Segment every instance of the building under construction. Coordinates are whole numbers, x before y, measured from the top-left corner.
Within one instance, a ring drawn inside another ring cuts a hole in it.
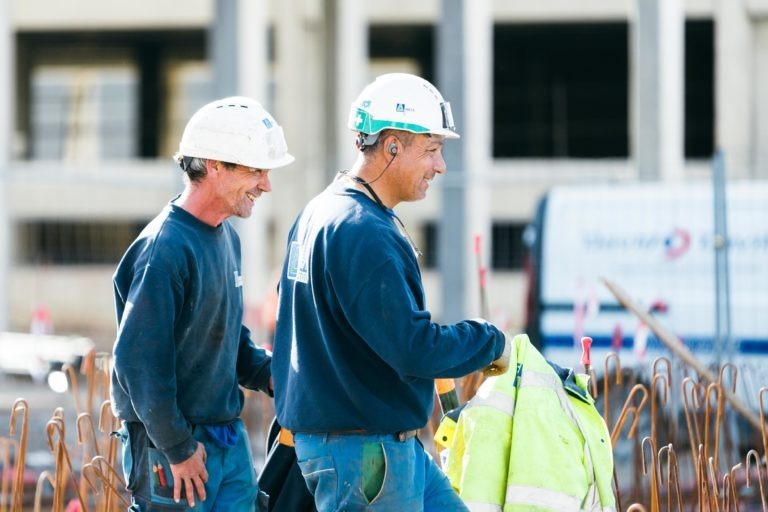
[[[110,355],[115,323],[111,278],[120,257],[145,224],[183,187],[181,173],[171,159],[187,119],[202,105],[218,96],[245,95],[259,99],[282,125],[295,163],[271,174],[273,192],[256,201],[252,218],[236,222],[243,245],[245,319],[258,343],[269,343],[269,302],[290,225],[303,205],[355,159],[354,135],[346,129],[347,111],[356,93],[376,75],[397,70],[421,75],[436,84],[451,104],[461,139],[444,148],[449,173],[437,179],[426,200],[397,208],[423,255],[420,261],[430,310],[445,322],[482,314],[512,332],[527,331],[540,347],[563,349],[558,363],[594,372],[589,389],[609,430],[617,471],[614,478],[619,510],[690,510],[738,510],[738,504],[766,509],[761,470],[768,449],[763,401],[768,334],[764,312],[768,306],[768,200],[768,0],[436,0],[372,2],[345,0],[183,0],[112,2],[89,0],[0,0],[0,327],[0,331],[78,333],[94,338],[78,375],[72,362],[57,373],[74,397],[80,453],[70,462],[62,411],[57,409],[45,427],[28,432],[40,446],[46,441],[56,460],[53,472],[38,472],[37,489],[51,485],[54,510],[62,510],[66,499],[101,511],[124,508],[126,497],[117,472],[116,420],[108,408]],[[10,433],[0,439],[3,473],[0,509],[28,504],[36,481],[24,481],[27,417],[38,405],[19,398],[10,409]],[[248,395],[243,415],[251,436],[263,446],[273,411],[269,397]],[[432,441],[441,413],[436,407],[430,422],[419,434],[429,450],[439,455]],[[477,373],[460,383],[461,403],[471,399],[481,380]],[[594,336],[596,360],[579,359],[581,335]],[[729,211],[726,189],[734,190],[741,208]],[[740,349],[739,367],[729,362],[735,345]],[[725,212],[739,223],[729,235]],[[599,280],[610,267],[616,282]],[[675,292],[659,298],[657,290],[672,286]],[[11,352],[22,342],[6,337]],[[587,186],[580,195],[571,185]]]
[[[85,333],[110,342],[114,326],[110,278],[119,257],[138,231],[181,187],[181,175],[171,161],[185,121],[197,107],[214,97],[236,94],[258,97],[280,120],[297,163],[273,175],[275,191],[256,205],[256,215],[239,225],[244,241],[249,322],[257,327],[259,308],[282,259],[285,233],[300,207],[354,159],[353,136],[344,128],[348,106],[356,91],[374,75],[393,70],[415,72],[436,83],[451,101],[463,139],[445,152],[449,170],[426,201],[402,207],[401,213],[424,255],[422,266],[431,309],[449,319],[479,312],[474,238],[480,235],[483,262],[492,274],[488,289],[491,315],[514,328],[525,323],[524,232],[539,199],[552,186],[569,183],[709,180],[713,150],[724,150],[729,179],[768,179],[768,2],[761,0],[591,1],[543,0],[538,2],[435,0],[411,2],[362,3],[349,0],[210,0],[115,3],[90,1],[2,0],[0,22],[0,105],[4,113],[0,127],[0,184],[3,189],[0,327],[27,331],[35,308],[47,308],[56,331]]]

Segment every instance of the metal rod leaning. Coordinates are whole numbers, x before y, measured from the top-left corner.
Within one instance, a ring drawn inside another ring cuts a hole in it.
[[[661,374],[654,374],[651,381],[650,398],[651,437],[658,446],[657,419],[657,396],[658,382],[662,380],[664,385],[662,387],[663,393],[661,401],[661,405],[666,406],[668,401],[668,394],[667,390],[669,386],[669,382],[667,377]]]
[[[647,436],[642,439],[641,448],[641,453],[642,471],[644,475],[648,475],[648,466],[646,462],[646,445],[651,447],[650,448],[651,459],[650,464],[652,474],[650,478],[650,506],[651,512],[659,512],[660,508],[659,493],[659,475],[660,473],[656,456],[656,446],[654,440],[649,436]]]
[[[707,388],[705,396],[705,425],[704,442],[705,456],[709,457],[710,450],[709,441],[709,430],[711,422],[710,414],[711,408],[711,401],[710,397],[713,392],[717,397],[717,406],[714,427],[714,446],[711,450],[714,456],[714,466],[719,471],[719,450],[720,426],[722,422],[723,404],[723,389],[716,383],[711,383]]]
[[[56,463],[54,497],[54,510],[62,510],[64,498],[63,491],[65,482],[70,476],[80,505],[80,510],[87,511],[86,503],[82,496],[72,468],[71,459],[66,444],[64,417],[56,415],[59,409],[54,412],[54,416],[47,424],[46,429],[48,440],[48,444],[51,450],[55,455]],[[58,440],[54,444],[54,436],[58,432]]]
[[[652,374],[651,401],[652,405],[651,414],[651,435],[658,444],[659,442],[657,435],[657,427],[655,411],[655,396],[657,389],[654,380],[658,378],[663,379],[665,384],[664,391],[663,405],[666,406],[668,402],[668,394],[671,390],[673,385],[672,378],[672,364],[668,357],[660,356],[654,360],[652,367]],[[666,368],[666,378],[660,370],[662,363]],[[673,436],[676,432],[676,428],[673,428]]]
[[[130,502],[120,491],[121,488],[125,488],[125,483],[120,475],[108,461],[102,456],[96,456],[91,461],[94,470],[107,488],[126,506],[130,506]],[[102,466],[106,468],[108,475],[102,470]],[[115,482],[120,483],[120,488],[115,486]]]
[[[85,445],[87,440],[84,431],[83,424],[87,425],[87,429],[90,433],[94,455],[101,455],[98,443],[96,431],[91,414],[86,412],[85,412],[78,415],[76,422],[77,439],[79,444]]]
[[[40,474],[37,481],[34,500],[34,512],[41,512],[42,502],[42,489],[43,485],[47,480],[51,485],[54,490],[56,485],[52,476],[48,470],[43,470]]]
[[[668,331],[653,317],[634,303],[624,291],[608,279],[601,279],[622,306],[629,310],[643,321],[669,349],[700,374],[708,383],[717,382],[717,377],[698,360],[682,342],[679,338]],[[756,429],[761,428],[759,419],[735,394],[723,389],[725,397],[734,409],[746,419]]]
[[[76,425],[77,438],[78,444],[82,445],[82,460],[84,461],[94,456],[100,455],[97,435],[91,414],[88,412],[83,412],[77,416]],[[80,491],[85,498],[87,498],[88,489],[81,473],[80,484]],[[87,435],[90,435],[93,453],[89,452]]]
[[[700,475],[697,464],[697,457],[695,448],[702,444],[701,435],[701,430],[699,427],[698,412],[701,402],[700,396],[697,391],[701,389],[701,384],[696,383],[691,377],[685,377],[681,384],[683,396],[684,411],[691,449],[694,472],[697,476],[697,480]],[[687,388],[688,383],[691,387],[690,392]],[[688,400],[690,394],[691,405]]]
[[[705,503],[709,503],[709,490],[707,478],[707,470],[706,465],[704,462],[704,445],[699,443],[698,450],[694,458],[694,468],[696,472],[696,480],[697,494],[699,498],[699,512],[704,512]]]
[[[27,402],[22,397],[15,400],[11,410],[9,432],[10,436],[14,436],[16,428],[17,414],[22,410],[22,422],[20,436],[16,455],[15,474],[11,495],[11,512],[21,512],[22,506],[24,488],[23,474],[24,476],[25,461],[28,431],[29,409]]]
[[[648,392],[644,385],[640,384],[636,384],[630,391],[623,407],[621,413],[611,434],[612,447],[615,447],[617,441],[623,426],[631,409],[634,415],[633,421],[628,434],[628,438],[633,438],[639,422],[639,418],[643,408],[648,398]],[[637,406],[632,406],[632,401],[638,392],[642,393],[642,398],[640,402]]]
[[[80,373],[86,377],[86,407],[85,412],[92,413],[93,409],[93,400],[96,383],[95,372],[96,351],[94,347],[85,355],[80,366]]]
[[[105,440],[104,452],[106,453],[107,462],[112,466],[116,465],[117,455],[117,438],[110,434],[118,428],[117,423],[117,419],[112,413],[110,400],[104,400],[100,406],[99,421],[99,430],[106,435]],[[112,494],[107,494],[105,501],[105,511],[110,512],[112,505]]]
[[[737,451],[736,444],[732,438],[735,432],[731,432],[731,427],[734,423],[729,423],[726,413],[726,404],[723,396],[718,404],[719,410],[722,410],[722,417],[721,427],[723,443],[725,444],[725,449],[724,453],[730,455]],[[718,376],[718,384],[721,390],[726,390],[729,388],[725,384],[725,375],[726,371],[730,370],[730,393],[737,394],[737,386],[739,371],[737,367],[732,363],[729,362],[721,365]]]
[[[760,457],[757,451],[752,448],[746,455],[745,461],[746,481],[746,486],[750,488],[750,459],[754,459],[754,463],[756,468],[761,502],[763,511],[768,511],[768,504],[767,504],[763,485],[762,470],[761,471]]]
[[[76,411],[78,414],[82,412],[82,408],[79,394],[77,373],[73,367],[67,363],[62,366],[62,371],[68,376],[69,384],[69,388],[74,398],[75,402]]]
[[[614,352],[611,352],[606,355],[604,362],[605,370],[603,384],[603,393],[604,413],[603,415],[606,425],[610,424],[609,387],[610,376],[609,367],[609,362],[614,359],[615,365],[615,385],[622,385],[622,376],[620,358],[618,354]]]
[[[712,492],[710,496],[710,510],[712,510],[712,504],[714,504],[714,508],[715,512],[720,512],[720,507],[718,499],[718,475],[716,467],[714,465],[714,460],[712,456],[707,459],[707,465],[708,471],[707,476],[709,485],[711,486]]]
[[[12,438],[0,437],[0,450],[3,454],[0,460],[2,464],[2,476],[0,476],[0,512],[7,512],[7,507],[10,503],[11,479],[12,473],[9,469],[11,466],[11,453],[13,452],[18,458],[18,442]]]
[[[683,508],[682,503],[682,494],[680,486],[679,465],[678,466],[677,456],[672,443],[670,443],[660,448],[657,457],[660,467],[663,454],[666,452],[667,456],[667,511],[671,512],[672,508],[672,490],[674,489],[677,499],[677,508],[678,512],[682,512]],[[672,481],[673,477],[675,484],[674,488],[672,487]],[[660,482],[663,486],[663,478],[660,478]]]
[[[723,499],[724,503],[723,508],[728,512],[730,511],[730,505],[733,501],[734,508],[734,512],[739,512],[739,505],[738,500],[739,496],[736,488],[735,481],[736,481],[735,476],[736,470],[742,466],[741,461],[731,468],[730,472],[725,474],[723,477],[723,491],[724,497]],[[727,479],[727,485],[726,482],[726,477]]]
[[[725,473],[722,478],[722,509],[726,512],[730,512],[730,507],[734,495],[731,476],[729,473]]]

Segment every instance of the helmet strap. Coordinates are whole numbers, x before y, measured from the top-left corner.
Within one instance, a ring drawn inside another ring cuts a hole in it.
[[[378,139],[380,132],[372,134],[367,134],[362,132],[358,132],[356,138],[356,146],[360,151],[364,151],[374,144]]]

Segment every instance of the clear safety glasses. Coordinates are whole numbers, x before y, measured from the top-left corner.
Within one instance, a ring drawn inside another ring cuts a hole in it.
[[[443,102],[440,104],[441,108],[443,121],[443,127],[455,132],[455,127],[450,102]]]

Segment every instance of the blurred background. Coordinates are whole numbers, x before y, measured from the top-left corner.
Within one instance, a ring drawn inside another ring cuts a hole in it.
[[[257,97],[282,125],[295,163],[270,174],[274,191],[256,201],[252,218],[235,222],[243,240],[246,319],[257,343],[270,347],[275,281],[289,228],[302,206],[355,159],[354,135],[345,128],[349,105],[365,84],[381,73],[405,70],[433,81],[451,103],[460,139],[444,146],[449,173],[437,179],[426,200],[397,208],[423,255],[420,262],[430,309],[438,322],[482,315],[513,332],[528,331],[537,345],[566,347],[558,363],[574,367],[579,361],[578,334],[595,334],[597,348],[634,348],[633,359],[654,342],[634,316],[616,319],[617,301],[597,280],[604,274],[636,286],[628,291],[649,311],[672,316],[684,309],[685,318],[670,326],[679,333],[685,329],[710,349],[724,339],[725,358],[754,341],[754,353],[768,353],[768,332],[763,305],[768,305],[768,55],[768,0],[434,0],[371,2],[348,0],[141,0],[124,2],[85,0],[0,0],[0,332],[64,335],[73,352],[54,357],[27,338],[0,338],[0,358],[9,374],[26,373],[39,382],[64,363],[78,363],[89,349],[109,353],[115,332],[111,277],[119,258],[144,225],[182,188],[181,172],[171,161],[187,119],[204,103],[229,94]],[[750,310],[731,330],[729,297],[748,287]],[[727,228],[741,233],[747,259],[727,258]],[[731,205],[717,193],[745,205],[736,225],[715,219]],[[4,411],[16,389],[29,389],[27,381],[2,380]],[[647,248],[658,249],[650,258],[629,266],[624,256]],[[13,370],[10,359],[29,347],[25,370]],[[690,246],[706,254],[691,261],[682,256]],[[607,248],[627,251],[611,255],[591,253]],[[644,290],[645,285],[661,273],[665,280]],[[547,310],[564,319],[545,320]],[[741,276],[730,289],[729,274]],[[741,196],[725,192],[732,184]]]
[[[259,201],[255,215],[238,226],[244,235],[249,323],[258,328],[260,306],[282,260],[287,230],[301,207],[354,159],[353,135],[345,128],[349,105],[364,84],[382,72],[409,71],[433,81],[452,104],[461,140],[445,146],[449,173],[438,181],[426,201],[402,206],[401,214],[425,256],[421,262],[432,312],[448,320],[478,313],[473,237],[482,234],[483,258],[488,266],[491,315],[516,330],[525,323],[524,232],[542,195],[557,184],[708,179],[714,149],[724,149],[730,179],[768,178],[768,1],[762,0],[600,0],[482,1],[431,0],[370,3],[347,0],[208,0],[115,2],[34,0],[3,0],[0,33],[2,128],[0,132],[3,252],[0,328],[26,331],[36,314],[47,314],[55,332],[85,334],[107,349],[115,336],[110,277],[121,254],[141,228],[181,188],[181,174],[170,160],[187,119],[202,104],[221,95],[242,94],[259,98],[283,126],[296,164],[273,174],[274,192]]]

